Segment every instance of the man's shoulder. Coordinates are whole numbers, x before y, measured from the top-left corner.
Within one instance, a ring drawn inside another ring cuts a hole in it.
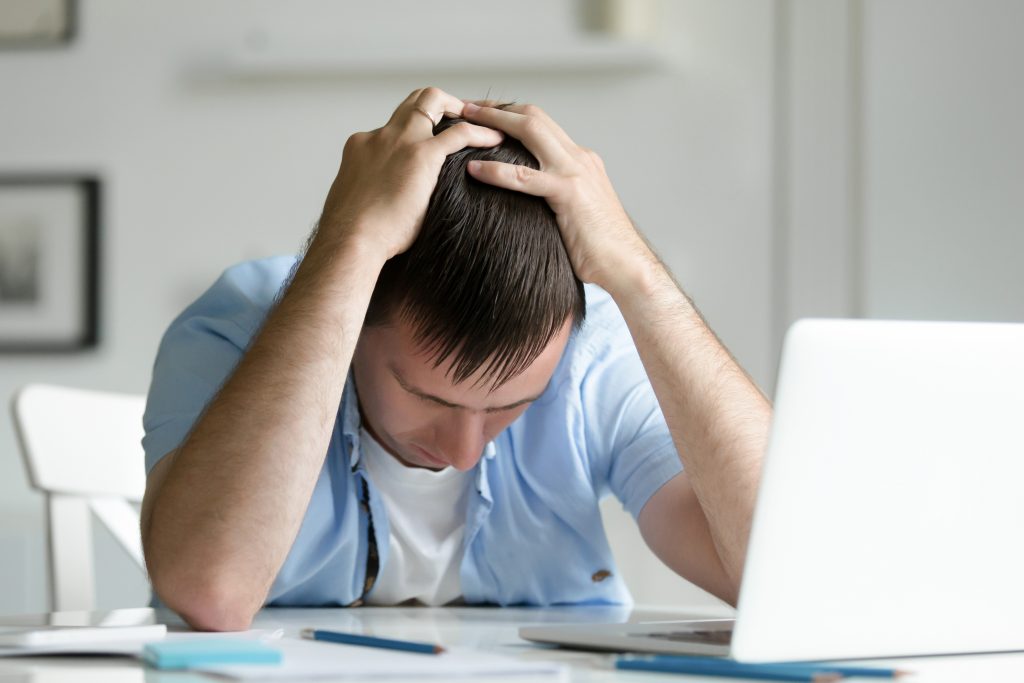
[[[605,323],[612,319],[621,320],[621,314],[611,295],[596,284],[584,284],[586,304],[587,321],[596,321],[600,323]]]
[[[619,309],[610,295],[598,286],[589,284],[585,286],[586,306],[586,317],[581,327],[573,333],[546,392],[546,398],[537,403],[542,406],[549,405],[555,396],[561,396],[572,403],[579,401],[582,385],[595,378],[606,376],[609,370],[625,357],[636,356],[636,350],[628,329]]]
[[[298,259],[293,255],[284,255],[242,262],[227,268],[206,294],[212,297],[234,298],[244,300],[255,306],[267,309],[272,306],[281,289],[288,281]]]
[[[273,306],[282,288],[288,281],[297,259],[292,255],[246,261],[230,266],[220,276],[201,296],[182,312],[175,323],[181,323],[191,319],[220,320],[230,322],[250,333],[255,331]]]
[[[588,358],[598,357],[624,345],[628,348],[633,348],[632,340],[622,314],[610,294],[596,285],[589,284],[585,286],[586,306],[586,318],[575,339],[574,352]]]

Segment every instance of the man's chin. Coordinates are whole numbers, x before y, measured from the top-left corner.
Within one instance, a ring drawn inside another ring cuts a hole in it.
[[[447,466],[446,464],[436,465],[429,457],[425,457],[416,453],[420,448],[411,445],[406,448],[398,448],[394,442],[390,437],[386,438],[381,435],[364,422],[364,423],[371,435],[382,448],[386,452],[393,457],[404,466],[414,468],[441,469]]]
[[[426,467],[426,464],[422,463],[418,460],[407,454],[400,455],[396,453],[391,454],[403,465],[412,468],[422,468]]]
[[[385,447],[385,451],[405,467],[424,467],[414,456],[404,451],[399,451],[391,447]]]
[[[407,467],[428,469],[436,471],[448,467],[448,464],[430,456],[427,452],[415,446],[411,446],[401,450],[387,446],[385,450],[403,465]]]
[[[414,463],[415,466],[436,470],[444,469],[449,467],[449,463],[437,458],[427,451],[418,446],[412,445],[413,452],[408,460]]]

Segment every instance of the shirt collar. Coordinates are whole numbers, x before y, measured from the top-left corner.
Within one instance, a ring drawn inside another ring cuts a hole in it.
[[[343,437],[347,442],[349,453],[350,467],[354,471],[360,467],[361,461],[361,452],[359,435],[361,424],[361,420],[358,408],[358,402],[353,375],[350,369],[343,392],[340,417]]]

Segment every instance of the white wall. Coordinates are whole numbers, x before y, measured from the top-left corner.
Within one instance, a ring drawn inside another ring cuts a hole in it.
[[[1024,43],[1020,40],[1024,19],[1024,4],[1010,0],[981,3],[916,1],[896,3],[870,2],[864,14],[864,293],[865,313],[878,317],[1024,321]]]
[[[408,0],[367,3],[302,2],[134,3],[127,0],[82,0],[80,36],[65,50],[0,53],[0,166],[6,171],[98,170],[104,178],[103,344],[82,356],[0,356],[0,397],[29,380],[143,392],[159,335],[173,316],[233,260],[295,250],[315,220],[348,133],[379,126],[396,102],[413,88],[430,82],[462,96],[492,95],[542,104],[581,142],[600,151],[628,209],[756,381],[770,388],[781,334],[789,320],[806,314],[1024,319],[1022,151],[1024,44],[1014,38],[1024,10],[1015,2],[804,0],[694,0],[662,3],[656,39],[666,56],[662,68],[622,72],[430,70],[430,54],[417,62],[418,74],[307,74],[298,78],[214,78],[202,63],[245,40],[355,45],[378,39],[474,61],[479,47],[457,48],[477,34],[515,63],[523,41],[554,42],[574,31],[575,3],[534,0],[514,4],[456,2],[426,5]],[[41,501],[27,489],[8,421],[0,420],[0,587],[0,613],[43,609]],[[630,522],[613,503],[606,508],[623,571],[640,601],[708,605],[713,601],[671,577],[642,547]],[[126,574],[108,538],[98,538],[104,565],[99,597],[105,606],[139,604],[146,593],[141,579]]]
[[[779,4],[785,30],[779,49],[784,66],[776,82],[780,95],[777,167],[779,258],[776,263],[778,330],[800,315],[830,315],[920,319],[1024,321],[1024,125],[1024,47],[1017,30],[1024,24],[1024,5],[1009,0],[979,4],[963,0],[883,2],[788,0]]]

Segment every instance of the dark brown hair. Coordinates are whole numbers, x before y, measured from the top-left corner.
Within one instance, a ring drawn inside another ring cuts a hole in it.
[[[535,360],[570,316],[576,330],[585,318],[584,286],[574,274],[554,214],[544,199],[484,184],[469,176],[465,168],[469,160],[491,160],[540,168],[536,158],[518,141],[506,136],[502,144],[491,149],[467,148],[447,157],[428,205],[421,232],[409,250],[387,261],[378,279],[365,320],[367,325],[386,325],[396,316],[411,325],[417,343],[432,353],[436,367],[452,356],[451,376],[454,383],[464,382],[481,368],[494,389],[522,372]],[[462,120],[444,118],[434,129],[435,135]]]

